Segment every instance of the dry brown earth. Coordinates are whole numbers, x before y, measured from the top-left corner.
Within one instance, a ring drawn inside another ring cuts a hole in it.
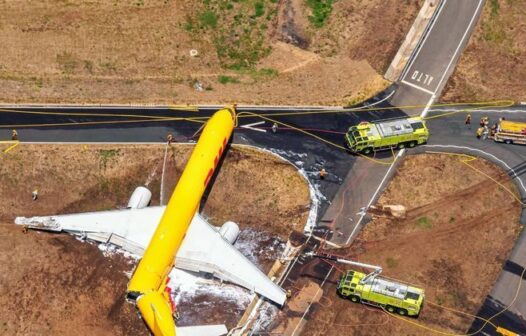
[[[201,1],[149,0],[125,1],[54,1],[50,0],[28,1],[0,0],[0,38],[3,46],[0,58],[0,102],[97,103],[137,103],[192,104],[237,102],[251,104],[345,104],[355,102],[371,95],[385,87],[387,83],[381,77],[402,41],[423,1],[419,0],[358,0],[334,2],[332,14],[323,28],[314,28],[309,22],[310,10],[299,0],[264,1],[264,14],[261,18],[247,17],[254,9],[255,1],[232,2],[230,11],[223,9],[214,29],[203,30],[194,27],[207,10]],[[263,37],[263,48],[271,48],[271,53],[264,57],[249,71],[225,70],[218,55],[213,33],[233,28],[231,36],[237,36],[247,29],[260,32]],[[219,83],[219,76],[229,76],[240,83]],[[245,15],[239,28],[234,22],[236,15]],[[193,86],[200,82],[204,90],[198,93]],[[198,57],[189,56],[192,49],[198,50]]]
[[[464,52],[456,69],[445,89],[442,99],[449,102],[463,101],[467,102],[509,99],[520,102],[526,101],[526,2],[517,0],[491,0],[486,2],[483,14],[467,48]]]
[[[425,154],[406,157],[398,172],[380,199],[379,204],[400,204],[406,206],[408,211],[405,219],[378,218],[367,224],[351,247],[343,253],[351,259],[382,266],[385,276],[417,285],[426,290],[426,302],[419,318],[406,321],[386,314],[382,310],[354,304],[337,296],[335,288],[337,280],[334,275],[325,290],[323,300],[313,305],[313,312],[308,315],[304,335],[340,335],[347,332],[356,335],[431,335],[429,328],[449,333],[462,334],[468,330],[476,313],[495,282],[521,228],[519,224],[520,205],[509,192],[517,193],[515,187],[504,172],[493,164],[480,159],[469,163],[504,184],[505,189],[463,164],[458,156]],[[465,316],[448,310],[449,307],[471,315]],[[287,316],[301,316],[302,312],[292,313]],[[295,286],[300,288],[305,284],[303,280]]]
[[[124,273],[132,270],[134,263],[118,255],[105,258],[95,245],[78,241],[69,235],[34,232],[23,233],[21,227],[12,224],[14,217],[112,209],[125,204],[136,185],[146,184],[154,193],[152,204],[159,204],[160,176],[165,147],[160,145],[141,146],[91,145],[34,145],[22,144],[8,153],[1,155],[0,186],[0,289],[0,335],[147,335],[146,329],[132,306],[123,301],[128,278]],[[272,236],[285,237],[291,229],[302,229],[308,214],[309,192],[305,181],[292,166],[271,155],[245,148],[229,149],[203,210],[213,223],[221,225],[227,219],[236,221],[242,228],[251,227],[259,232],[266,232]],[[173,172],[165,176],[167,189],[174,185],[190,153],[191,146],[172,145],[169,150],[167,169]],[[241,314],[236,303],[220,303],[223,309],[209,320],[194,312],[187,313],[198,317],[198,322],[236,324],[236,316],[226,315],[229,310]],[[34,203],[31,199],[31,190],[36,187],[40,189],[40,197]]]

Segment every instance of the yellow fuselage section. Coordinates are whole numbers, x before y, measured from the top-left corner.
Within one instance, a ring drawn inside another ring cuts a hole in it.
[[[175,336],[175,324],[173,319],[171,306],[163,294],[167,277],[174,263],[174,259],[200,203],[203,194],[226,147],[234,127],[234,111],[230,109],[222,109],[214,114],[208,121],[177,184],[164,213],[150,242],[128,285],[128,293],[134,293],[137,298],[136,302],[144,320],[155,335]]]

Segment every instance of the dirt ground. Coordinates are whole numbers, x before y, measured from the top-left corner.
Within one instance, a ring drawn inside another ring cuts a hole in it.
[[[420,317],[404,320],[388,315],[379,309],[355,304],[336,296],[336,285],[340,272],[335,272],[329,279],[322,299],[313,305],[302,335],[340,335],[346,331],[356,335],[433,335],[431,329],[452,333],[465,333],[469,328],[476,313],[495,282],[521,228],[519,222],[521,206],[509,192],[517,193],[515,187],[504,172],[493,164],[480,159],[469,163],[503,184],[507,190],[466,166],[457,156],[426,154],[405,157],[397,173],[378,203],[382,205],[402,204],[407,208],[407,215],[405,219],[377,218],[368,223],[349,249],[338,252],[351,259],[383,267],[383,276],[413,284],[425,290],[426,298]],[[292,288],[296,293],[313,279],[322,280],[329,267],[326,263],[312,262],[305,266],[305,276]],[[295,326],[304,310],[292,311],[283,312],[290,318],[289,325],[285,323],[280,326],[281,330]],[[447,309],[452,308],[469,315],[453,312]],[[336,265],[341,270],[346,268],[341,265]]]
[[[134,307],[123,301],[128,278],[125,273],[133,270],[134,262],[119,255],[104,257],[96,245],[81,242],[69,235],[34,232],[23,233],[20,227],[12,224],[15,216],[47,215],[83,211],[105,210],[125,206],[134,188],[139,185],[147,185],[153,193],[152,205],[159,204],[160,178],[165,148],[161,145],[135,145],[125,146],[99,145],[21,145],[1,156],[0,185],[0,234],[2,242],[0,246],[0,334],[5,335],[69,335],[73,332],[79,335],[147,335],[146,328],[136,313]],[[221,225],[227,218],[236,222],[243,228],[250,228],[249,234],[261,236],[265,244],[285,236],[290,229],[302,229],[308,215],[310,201],[308,187],[295,168],[270,155],[245,148],[230,148],[204,207],[204,214],[215,224]],[[191,150],[191,145],[174,145],[169,148],[167,170],[174,172],[165,176],[167,189],[174,185]],[[203,321],[203,316],[190,311],[203,322],[236,324],[236,317],[215,315],[213,321]],[[234,303],[220,303],[226,312],[242,313]],[[39,200],[31,201],[31,190],[39,188]],[[269,261],[263,256],[249,256],[263,265]]]
[[[165,0],[109,1],[62,1],[42,0],[30,2],[8,0],[0,2],[0,39],[4,48],[0,58],[0,102],[77,103],[108,103],[221,104],[232,102],[251,104],[351,104],[376,93],[387,85],[382,76],[413,21],[423,0],[366,0],[334,1],[332,12],[323,27],[317,29],[308,21],[312,11],[300,0],[223,2],[215,0],[206,2]],[[250,15],[259,4],[263,12]],[[239,49],[223,50],[224,45],[232,45]],[[240,69],[239,64],[245,61],[251,65]],[[194,48],[197,52],[196,57],[190,54]],[[236,59],[228,63],[227,57]]]
[[[511,99],[519,102],[526,101],[526,50],[526,2],[514,0],[492,0],[486,2],[483,14],[471,39],[466,50],[462,54],[460,61],[453,75],[445,88],[442,100],[450,102],[463,101],[485,101],[493,99]]]

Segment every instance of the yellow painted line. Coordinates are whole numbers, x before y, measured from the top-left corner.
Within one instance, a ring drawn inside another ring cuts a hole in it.
[[[4,143],[13,143],[13,144],[2,152],[7,153],[13,149],[17,146],[18,146],[20,142],[18,141],[7,141]]]
[[[197,112],[199,111],[198,106],[192,105],[170,105],[167,107],[171,110],[179,110],[186,111]]]

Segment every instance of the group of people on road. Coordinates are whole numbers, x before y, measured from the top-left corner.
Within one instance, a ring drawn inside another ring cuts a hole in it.
[[[488,138],[492,138],[500,129],[500,122],[506,119],[502,116],[496,123],[489,127],[490,122],[489,117],[483,115],[479,122],[479,127],[476,132],[477,139],[482,139],[484,140]],[[472,120],[471,114],[467,113],[465,120],[465,125],[471,130],[471,118]]]

